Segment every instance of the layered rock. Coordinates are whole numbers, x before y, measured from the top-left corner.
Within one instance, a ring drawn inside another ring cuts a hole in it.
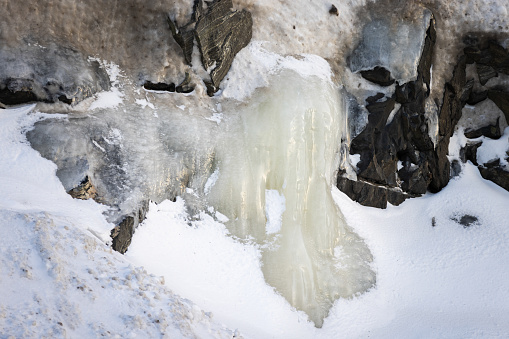
[[[233,5],[231,0],[215,0],[211,2],[206,2],[206,9],[202,0],[197,0],[193,8],[194,12],[191,21],[181,27],[177,27],[171,18],[167,19],[174,38],[183,50],[185,61],[191,66],[192,61],[192,54],[195,38],[201,54],[202,65],[210,75],[210,81],[206,80],[209,95],[213,95],[219,88],[220,83],[230,68],[236,54],[250,42],[252,35],[252,27],[253,23],[251,15],[247,10],[232,11]]]

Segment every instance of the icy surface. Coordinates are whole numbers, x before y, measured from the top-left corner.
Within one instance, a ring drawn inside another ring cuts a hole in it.
[[[208,201],[232,221],[226,225],[233,235],[241,238],[252,237],[255,242],[262,245],[273,238],[266,236],[274,221],[266,207],[272,196],[267,191],[275,190],[285,197],[285,206],[277,239],[262,252],[263,272],[268,284],[275,287],[294,307],[307,313],[316,325],[320,326],[334,300],[340,297],[350,297],[371,287],[375,281],[374,273],[370,268],[371,255],[361,239],[354,234],[344,222],[340,211],[333,202],[330,190],[338,164],[339,149],[345,129],[345,115],[342,92],[330,82],[330,69],[325,62],[306,58],[286,58],[277,57],[271,65],[270,87],[261,89],[253,93],[248,104],[228,121],[228,136],[216,146],[216,160],[221,174],[210,192]],[[340,270],[333,253],[336,246],[342,246],[345,253]],[[227,105],[222,106],[231,111]]]
[[[366,24],[363,29],[361,41],[355,49],[350,57],[349,67],[354,72],[373,69],[377,66],[383,67],[391,72],[391,76],[401,83],[415,80],[417,76],[417,68],[423,48],[426,35],[426,31],[429,26],[431,18],[431,12],[424,8],[415,10],[412,16],[407,16],[403,19],[397,20],[392,16],[380,13],[375,13],[371,21]]]

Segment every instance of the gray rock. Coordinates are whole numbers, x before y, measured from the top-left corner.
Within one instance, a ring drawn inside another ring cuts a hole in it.
[[[465,132],[465,136],[470,139],[474,139],[483,136],[493,139],[499,139],[502,135],[500,128],[499,123],[500,118],[497,118],[497,120],[495,124],[482,127],[478,129],[474,130],[468,130]]]
[[[251,15],[248,11],[232,11],[233,5],[231,0],[215,0],[211,2],[207,2],[207,7],[205,10],[202,0],[195,1],[193,17],[191,21],[182,27],[178,28],[171,18],[167,19],[174,38],[183,50],[185,60],[190,66],[192,61],[192,51],[195,37],[201,54],[201,58],[203,66],[210,74],[210,81],[206,82],[209,96],[214,94],[218,89],[221,81],[226,75],[230,68],[236,54],[250,42],[252,35],[252,27],[253,23]]]
[[[0,50],[0,62],[3,66],[0,72],[0,103],[7,105],[14,105],[38,101],[54,103],[59,101],[69,104],[75,104],[91,96],[97,92],[110,89],[110,81],[106,72],[97,61],[91,60],[79,52],[71,48],[55,44],[50,44],[46,46],[41,46],[37,44],[32,44],[27,41],[25,45],[14,48],[4,48]]]
[[[114,228],[111,231],[110,235],[112,239],[112,248],[122,254],[126,252],[131,243],[133,235],[135,231],[139,224],[145,220],[148,210],[149,202],[145,201],[141,203],[139,208],[133,215],[127,216]]]

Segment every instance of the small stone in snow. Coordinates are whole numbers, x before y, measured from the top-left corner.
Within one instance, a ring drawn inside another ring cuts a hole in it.
[[[332,4],[330,9],[329,12],[332,16],[333,15],[339,16],[339,14],[338,10],[336,6]]]

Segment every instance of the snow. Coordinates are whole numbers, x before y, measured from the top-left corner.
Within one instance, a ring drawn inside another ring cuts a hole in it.
[[[135,267],[123,256],[113,251],[108,245],[110,231],[113,225],[106,222],[103,213],[107,208],[92,201],[75,200],[68,195],[55,174],[57,166],[43,158],[29,146],[24,134],[37,121],[49,117],[40,113],[31,113],[35,105],[0,111],[0,183],[0,233],[2,237],[0,248],[0,337],[72,337],[76,338],[99,337],[127,338],[132,337],[171,337],[231,338],[235,333],[218,324],[206,313],[189,301],[181,298],[164,286],[164,278],[151,275],[141,267]]]
[[[315,76],[325,81],[331,82],[331,77],[332,73],[329,63],[320,56],[311,54],[302,54],[298,56],[285,56],[271,52],[263,47],[268,43],[261,41],[252,41],[249,45],[238,53],[234,61],[226,79],[221,82],[222,96],[240,101],[244,101],[251,96],[255,89],[268,86],[269,82],[270,76],[284,69],[294,70],[304,77]],[[246,83],[245,79],[250,79]]]
[[[398,207],[390,206],[385,210],[362,207],[334,188],[333,197],[341,208],[348,223],[364,239],[373,253],[377,277],[376,287],[354,298],[337,300],[322,328],[316,330],[303,313],[296,311],[264,281],[260,268],[260,247],[231,238],[225,227],[203,212],[198,221],[191,221],[185,211],[185,202],[180,198],[174,203],[167,201],[159,205],[152,205],[147,220],[137,231],[131,248],[125,256],[155,274],[165,276],[166,284],[182,295],[212,311],[215,317],[250,338],[335,338],[339,337],[360,338],[369,336],[377,338],[414,337],[494,337],[508,335],[509,327],[505,320],[509,307],[509,291],[505,288],[509,273],[506,268],[509,263],[509,230],[507,222],[509,215],[506,207],[509,202],[509,193],[490,182],[483,180],[474,166],[466,164],[462,174],[453,180],[442,192],[407,201]],[[452,219],[465,214],[478,217],[479,224],[466,228]],[[165,258],[163,263],[157,258]]]
[[[93,58],[88,59],[93,60],[100,62],[107,72],[111,82],[112,86],[110,91],[99,92],[96,96],[96,100],[90,105],[89,110],[109,108],[113,108],[118,106],[123,103],[123,94],[121,91],[120,78],[122,78],[120,67],[112,62],[108,63],[99,59]]]
[[[284,194],[280,194],[278,190],[265,190],[265,212],[267,221],[266,226],[266,232],[268,235],[278,233],[281,231],[282,220],[282,216],[286,208],[286,200]]]

